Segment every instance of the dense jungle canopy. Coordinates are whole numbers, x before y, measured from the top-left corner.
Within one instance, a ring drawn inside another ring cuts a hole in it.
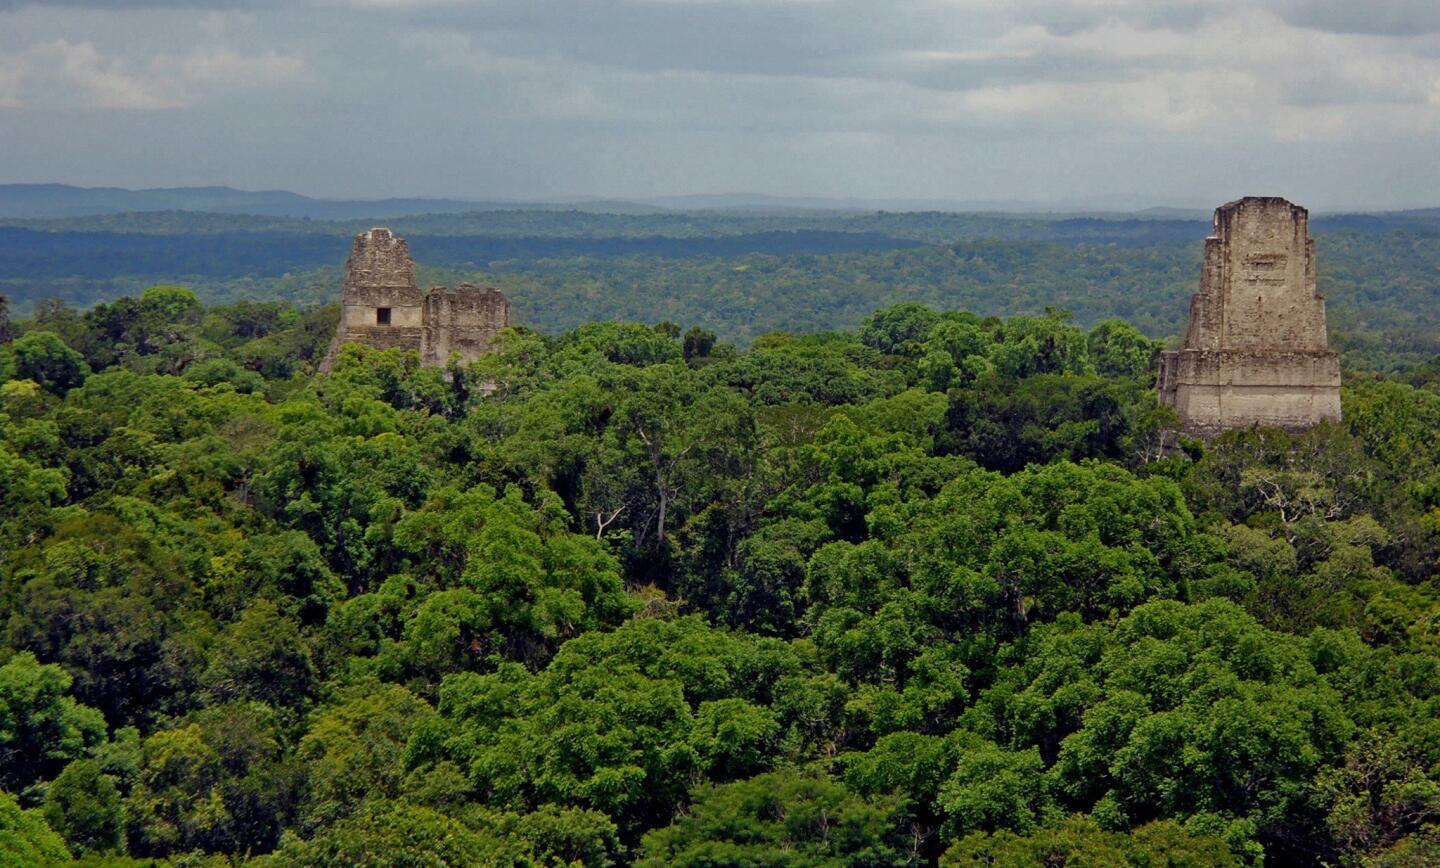
[[[49,301],[0,323],[0,865],[493,865],[1402,866],[1440,862],[1440,363],[1350,368],[1343,391],[1345,419],[1298,436],[1257,429],[1164,450],[1152,376],[1160,343],[1124,320],[1076,321],[1061,312],[995,318],[904,303],[872,311],[852,331],[754,333],[741,349],[703,324],[591,322],[550,334],[512,327],[495,353],[468,367],[423,369],[415,356],[348,346],[329,377],[312,373],[333,332],[335,310],[253,300],[206,306],[188,288],[161,285],[84,310]]]

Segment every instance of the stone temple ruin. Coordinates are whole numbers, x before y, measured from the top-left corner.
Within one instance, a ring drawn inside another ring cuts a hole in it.
[[[1340,420],[1340,372],[1337,354],[1328,349],[1324,300],[1316,291],[1314,242],[1308,236],[1308,211],[1280,197],[1247,197],[1221,206],[1215,212],[1213,233],[1206,240],[1200,290],[1192,297],[1188,330],[1182,349],[1161,354],[1158,384],[1161,403],[1174,407],[1180,416],[1182,433],[1199,437],[1257,425],[1301,431],[1325,420]]]
[[[489,351],[498,332],[509,325],[510,302],[497,288],[483,290],[465,282],[452,289],[441,286],[422,293],[416,284],[414,263],[406,242],[386,228],[374,228],[355,237],[341,292],[342,313],[334,340],[320,366],[322,373],[330,371],[342,346],[350,341],[381,349],[400,348],[417,351],[424,366],[443,367],[454,353],[463,361],[472,361]]]

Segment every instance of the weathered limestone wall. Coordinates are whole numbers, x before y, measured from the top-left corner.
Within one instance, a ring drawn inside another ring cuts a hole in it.
[[[375,228],[356,236],[346,268],[341,294],[342,313],[335,337],[319,369],[324,373],[331,369],[342,345],[351,341],[382,349],[398,348],[417,351],[426,366],[443,366],[455,352],[465,361],[472,361],[489,351],[497,332],[509,325],[509,302],[498,289],[483,290],[466,283],[452,290],[439,286],[424,294],[415,282],[415,265],[406,242],[385,228]]]
[[[331,369],[341,346],[348,342],[357,342],[384,349],[395,347],[420,350],[423,337],[423,296],[415,281],[413,261],[406,242],[385,228],[375,228],[355,236],[351,254],[347,261],[341,295],[342,312],[335,336],[319,370],[326,373]],[[390,324],[379,324],[376,311],[382,308],[390,309]]]
[[[498,332],[508,326],[510,305],[503,293],[493,288],[483,290],[471,284],[463,283],[452,290],[440,287],[431,290],[426,299],[425,311],[426,331],[426,350],[422,357],[425,364],[440,366],[447,363],[452,353],[457,353],[463,362],[473,361],[489,351]]]
[[[1214,233],[1206,239],[1200,291],[1192,297],[1186,340],[1181,350],[1162,354],[1159,381],[1160,400],[1178,411],[1185,433],[1201,437],[1258,424],[1300,431],[1323,420],[1340,418],[1338,355],[1328,350],[1323,297],[1315,291],[1314,242],[1308,237],[1308,212],[1281,198],[1249,197],[1221,206],[1215,213]]]

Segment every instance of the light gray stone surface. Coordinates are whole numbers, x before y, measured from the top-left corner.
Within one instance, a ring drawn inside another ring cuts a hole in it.
[[[472,361],[489,351],[498,332],[509,325],[510,302],[498,289],[480,289],[468,283],[453,288],[436,287],[424,294],[416,284],[414,262],[406,242],[385,228],[375,228],[355,236],[341,291],[342,314],[333,340],[319,371],[328,373],[344,343],[355,342],[382,349],[399,348],[417,351],[424,366],[444,367],[454,353],[463,361]],[[382,322],[382,311],[388,311],[389,322]]]
[[[1213,234],[1206,239],[1200,290],[1192,297],[1187,335],[1182,349],[1161,354],[1159,377],[1160,401],[1178,410],[1183,433],[1204,438],[1231,429],[1261,425],[1301,431],[1321,421],[1341,419],[1339,356],[1328,348],[1323,297],[1315,291],[1315,245],[1308,235],[1308,211],[1282,198],[1246,197],[1216,209]]]

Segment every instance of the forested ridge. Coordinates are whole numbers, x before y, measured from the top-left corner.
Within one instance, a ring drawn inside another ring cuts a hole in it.
[[[420,268],[421,286],[467,282],[504,289],[519,321],[552,335],[598,320],[687,322],[743,347],[767,332],[854,329],[876,308],[906,302],[995,316],[1040,315],[1049,307],[1068,309],[1084,327],[1121,317],[1151,337],[1163,339],[1183,333],[1188,297],[1196,287],[1208,220],[1136,216],[1037,216],[927,212],[685,212],[617,214],[532,209],[410,216],[383,221],[408,241]],[[0,220],[0,290],[25,315],[52,297],[82,308],[136,294],[156,282],[191,286],[205,303],[287,300],[303,307],[333,302],[352,237],[378,221],[335,221],[164,211],[49,220]],[[1440,354],[1440,217],[1431,211],[1373,215],[1316,215],[1311,224],[1317,243],[1319,290],[1328,300],[1332,333],[1351,365],[1394,369]]]
[[[1122,319],[1080,323],[1062,312],[994,318],[903,303],[862,313],[853,331],[754,334],[742,350],[697,324],[592,322],[549,334],[520,326],[504,332],[495,353],[467,367],[422,369],[414,355],[347,346],[328,377],[312,373],[334,330],[335,310],[250,301],[204,306],[188,288],[159,286],[82,311],[54,301],[0,323],[0,865],[483,865],[1412,866],[1440,860],[1440,360],[1345,376],[1343,421],[1294,436],[1262,429],[1161,449],[1169,417],[1152,390],[1158,342]]]

